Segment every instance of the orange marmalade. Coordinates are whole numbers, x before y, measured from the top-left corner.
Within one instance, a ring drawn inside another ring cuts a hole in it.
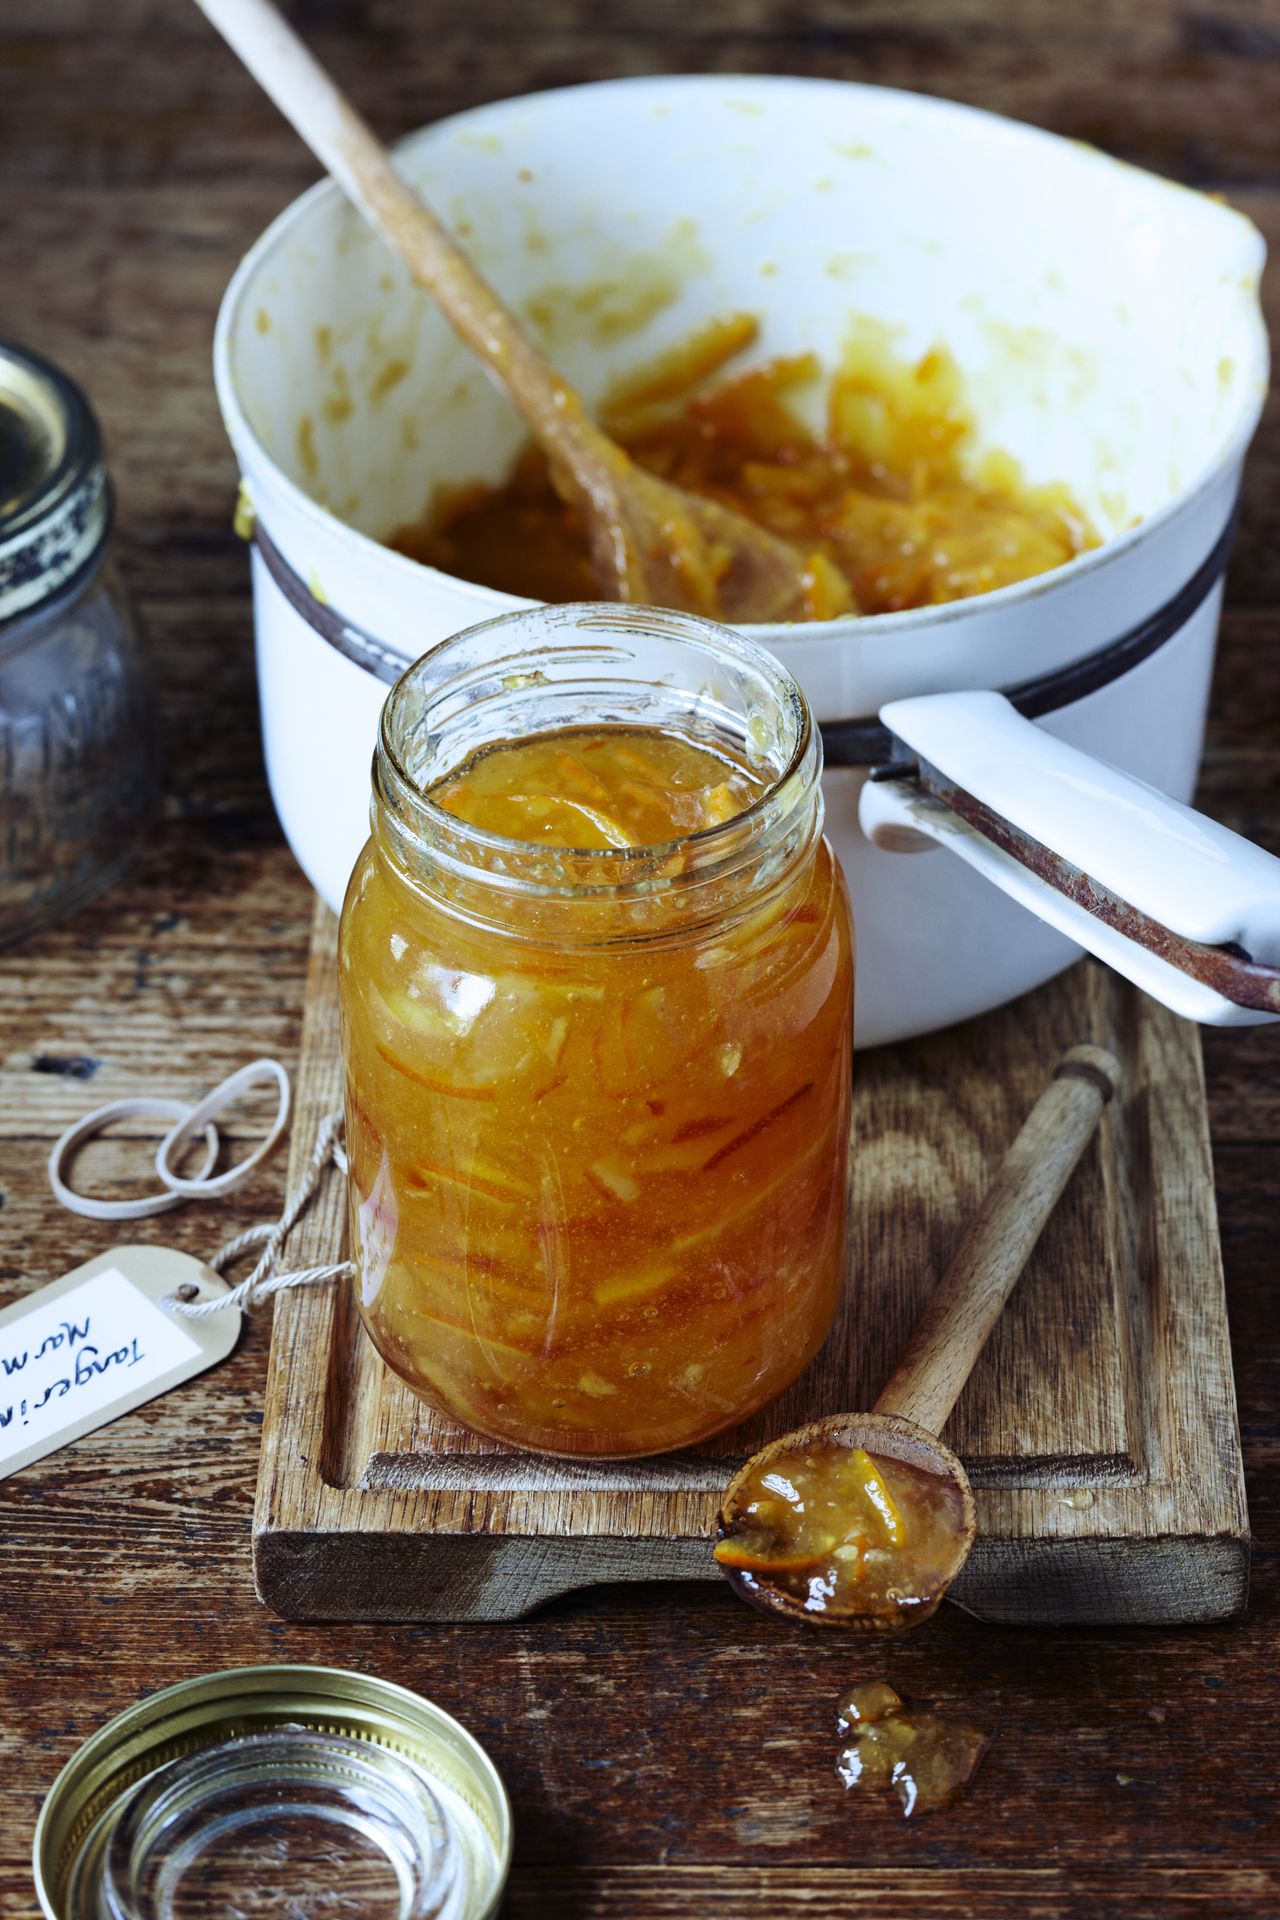
[[[803,403],[820,381],[821,368],[812,354],[775,359],[721,379],[713,378],[759,334],[751,315],[734,315],[712,322],[605,398],[601,424],[636,462],[693,493],[718,499],[790,542],[807,559],[808,619],[899,611],[978,595],[1053,569],[1098,542],[1098,536],[1064,486],[1030,486],[1007,454],[978,455],[960,368],[942,347],[909,362],[893,350],[890,330],[863,322],[829,383],[823,424],[804,419]],[[531,446],[500,488],[475,486],[437,497],[423,521],[396,529],[388,544],[448,573],[521,596],[550,602],[592,597],[595,589],[587,541],[577,514],[559,498],[543,455]]]
[[[886,1682],[862,1681],[848,1689],[838,1704],[837,1722],[842,1738],[836,1769],[847,1789],[861,1793],[896,1793],[906,1818],[947,1806],[961,1794],[972,1779],[991,1739],[976,1726],[906,1702]]]
[[[758,1599],[761,1587],[782,1590],[810,1613],[853,1616],[889,1631],[919,1623],[934,1613],[953,1567],[964,1518],[960,1493],[949,1481],[904,1460],[873,1457],[860,1448],[829,1444],[772,1452],[738,1488],[736,1519],[714,1548],[715,1557],[747,1598]]]
[[[820,751],[800,693],[776,662],[738,636],[681,615],[582,607],[533,610],[456,637],[412,668],[389,697],[375,769],[374,828],[347,893],[340,945],[352,1247],[360,1312],[377,1349],[417,1394],[470,1427],[523,1448],[616,1457],[657,1452],[703,1440],[770,1401],[803,1369],[826,1333],[842,1286],[851,1049],[852,932],[843,884],[821,830]]]

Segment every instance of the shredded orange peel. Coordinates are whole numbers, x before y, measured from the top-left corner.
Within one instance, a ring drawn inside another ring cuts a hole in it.
[[[896,1547],[905,1545],[906,1531],[901,1515],[873,1458],[863,1448],[852,1449],[851,1462],[860,1488],[884,1525],[890,1544]]]

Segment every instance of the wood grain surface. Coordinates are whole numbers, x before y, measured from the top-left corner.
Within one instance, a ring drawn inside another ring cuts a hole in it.
[[[842,1307],[818,1357],[789,1391],[746,1423],[687,1452],[634,1461],[561,1460],[522,1453],[471,1431],[417,1399],[383,1363],[362,1330],[351,1287],[291,1291],[275,1305],[254,1529],[254,1574],[259,1595],[286,1618],[449,1621],[514,1619],[554,1596],[608,1580],[719,1579],[707,1548],[729,1479],[755,1450],[817,1419],[869,1410],[940,1274],[966,1250],[978,1261],[979,1294],[957,1282],[956,1315],[927,1370],[944,1384],[936,1420],[917,1389],[881,1398],[932,1428],[959,1398],[945,1432],[976,1487],[979,1538],[952,1598],[987,1621],[1149,1624],[1224,1619],[1247,1598],[1248,1541],[1197,1031],[1092,962],[965,1027],[862,1056],[855,1072],[847,1280]],[[341,1106],[335,918],[318,903],[308,976],[288,1188],[303,1182],[320,1124]],[[285,1266],[307,1268],[340,1259],[346,1246],[346,1188],[332,1177],[287,1241]],[[971,1365],[1029,1252],[1029,1269],[966,1385]],[[1072,1039],[1069,1061],[1088,1060],[1094,1078],[1046,1078]],[[1044,1229],[1021,1240],[1008,1214],[1016,1195]],[[1087,1142],[1090,1149],[1047,1226],[1043,1219]],[[1120,1089],[1092,1143],[1103,1101],[1097,1080]]]
[[[940,1436],[972,1372],[1097,1129],[1105,1106],[1119,1094],[1121,1115],[1130,1116],[1150,1098],[1128,1084],[1115,1054],[1091,1041],[1080,1040],[1065,1052],[992,1174],[972,1218],[875,1401],[875,1412],[908,1418],[930,1433]],[[1197,1030],[1166,1021],[1161,1044],[1147,1051],[1163,1068],[1185,1050],[1185,1072],[1194,1087],[1201,1077]],[[1082,1247],[1068,1254],[1054,1300],[1062,1299],[1071,1280],[1098,1276],[1093,1234]],[[1044,995],[998,1013],[1022,1032],[1031,1028]],[[1041,1332],[1035,1357],[1075,1350],[1075,1324],[1068,1319],[1063,1342]],[[1153,1011],[1140,995],[1119,1021],[1130,1036]],[[1114,1120],[1091,1165],[1100,1169],[1110,1160],[1116,1130],[1125,1126]],[[1053,1052],[1049,1030],[1033,1046],[1038,1080]],[[1205,1267],[1216,1259],[1216,1249],[1197,1248],[1196,1275],[1202,1295]],[[1137,1296],[1143,1275],[1137,1262],[1116,1306]],[[992,1058],[981,1038],[973,1051],[983,1079],[989,1078]],[[1078,975],[1052,983],[1049,998],[1078,991]],[[1098,1194],[1097,1209],[1114,1231],[1120,1209],[1107,1209],[1105,1189]],[[966,1023],[965,1044],[989,1026]],[[1101,984],[1089,969],[1078,970],[1087,977],[1085,994]],[[990,1388],[997,1408],[1006,1401],[997,1379]],[[1105,980],[1103,1005],[1118,989],[1118,981]],[[1060,1394],[1052,1395],[1055,1424],[1061,1417]],[[1069,1015],[1054,1010],[1053,1024],[1061,1029]],[[960,1036],[951,1033],[940,1044],[951,1047]],[[1197,1151],[1189,1141],[1182,1153]]]
[[[287,1625],[254,1598],[248,1548],[269,1331],[259,1318],[220,1369],[0,1487],[0,1914],[33,1914],[29,1835],[53,1773],[100,1722],[155,1687],[222,1665],[290,1659],[368,1668],[431,1695],[484,1738],[511,1787],[518,1825],[512,1920],[854,1914],[981,1920],[1273,1920],[1280,1911],[1280,1824],[1276,1816],[1280,1337],[1276,1309],[1280,1030],[1207,1037],[1208,1093],[1255,1553],[1250,1611],[1241,1622],[1191,1630],[994,1630],[949,1607],[882,1665],[900,1691],[963,1708],[999,1735],[968,1800],[924,1822],[848,1800],[834,1777],[834,1700],[867,1656],[785,1631],[714,1588],[611,1589],[561,1601],[528,1622],[489,1626]],[[149,850],[124,882],[72,924],[0,958],[0,1300],[7,1301],[111,1245],[110,1232],[52,1212],[42,1170],[49,1139],[87,1106],[153,1081],[188,1098],[259,1052],[296,1060],[312,904],[269,808],[258,742],[246,559],[229,530],[236,478],[214,407],[208,360],[217,299],[245,246],[315,171],[289,131],[184,0],[5,0],[0,12],[0,331],[49,352],[85,383],[101,412],[120,494],[119,553],[151,626],[162,698],[167,801]],[[1021,116],[1233,199],[1267,234],[1274,255],[1263,293],[1274,328],[1280,312],[1280,23],[1272,0],[705,0],[697,9],[673,0],[468,0],[305,0],[291,14],[386,136],[483,99],[606,74],[710,69],[817,73],[924,89]],[[1199,800],[1227,823],[1280,853],[1280,408],[1272,401],[1248,467]],[[284,1162],[273,1161],[233,1200],[168,1216],[155,1235],[196,1254],[279,1205]],[[142,1184],[147,1158],[127,1138],[86,1155],[85,1174]]]

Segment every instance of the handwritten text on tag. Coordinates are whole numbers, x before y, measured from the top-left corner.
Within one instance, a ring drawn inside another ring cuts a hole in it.
[[[177,1319],[157,1301],[184,1283],[197,1285],[205,1298],[224,1287],[217,1277],[187,1256],[155,1248],[119,1248],[42,1289],[0,1315],[0,1479],[194,1375],[227,1352],[234,1341],[240,1317],[234,1310],[201,1323]]]

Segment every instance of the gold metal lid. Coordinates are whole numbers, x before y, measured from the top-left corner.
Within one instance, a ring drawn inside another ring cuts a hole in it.
[[[32,609],[68,582],[90,562],[106,537],[110,519],[110,496],[98,424],[81,390],[54,365],[27,351],[0,342],[0,622]]]
[[[100,1912],[147,1915],[146,1875],[163,1877],[178,1854],[202,1872],[201,1836],[237,1818],[271,1827],[284,1803],[288,1817],[307,1811],[306,1794],[316,1786],[318,1817],[330,1831],[346,1824],[391,1835],[390,1858],[419,1801],[451,1850],[439,1889],[441,1904],[402,1905],[398,1911],[459,1920],[488,1920],[498,1909],[511,1855],[511,1811],[500,1777],[484,1749],[460,1724],[424,1697],[374,1676],[321,1667],[282,1665],[235,1669],[197,1678],[152,1695],[116,1717],[89,1739],[63,1768],[45,1800],[34,1836],[34,1872],[41,1908],[48,1920],[96,1920]],[[114,1872],[142,1887],[135,1904],[102,1895]],[[287,1849],[274,1855],[288,1879]],[[360,1816],[343,1822],[343,1807]],[[171,1841],[168,1867],[162,1850]]]

